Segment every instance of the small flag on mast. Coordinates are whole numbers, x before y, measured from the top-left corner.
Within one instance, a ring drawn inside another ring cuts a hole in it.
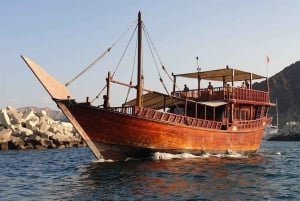
[[[270,63],[270,59],[268,55],[266,58],[267,62],[268,65]]]

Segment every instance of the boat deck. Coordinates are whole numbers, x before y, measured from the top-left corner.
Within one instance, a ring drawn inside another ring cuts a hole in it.
[[[232,100],[236,100],[242,102],[246,102],[250,104],[255,102],[257,105],[257,103],[262,104],[266,103],[269,104],[270,97],[268,92],[261,91],[249,89],[238,87],[216,87],[211,90],[206,88],[204,89],[195,89],[187,91],[174,91],[173,96],[180,98],[186,98],[193,99],[199,101],[204,101],[223,100],[228,101]]]
[[[227,128],[223,126],[223,122],[222,121],[218,121],[208,120],[191,117],[176,114],[160,111],[154,109],[137,107],[138,106],[129,106],[125,107],[112,107],[108,109],[112,111],[129,115],[139,116],[138,117],[152,120],[156,121],[167,122],[173,124],[188,126],[198,127],[210,129],[225,130],[227,130]],[[260,127],[265,120],[263,119],[258,119],[254,120],[248,120],[236,121],[232,124],[229,124],[229,128],[232,128],[233,130],[248,129]],[[271,119],[267,120],[271,122]]]

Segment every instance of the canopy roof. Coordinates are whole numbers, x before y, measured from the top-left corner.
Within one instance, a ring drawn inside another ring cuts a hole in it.
[[[266,78],[266,77],[248,72],[235,69],[231,68],[223,68],[225,69],[220,69],[208,71],[198,72],[182,74],[178,74],[174,76],[182,77],[198,79],[198,75],[199,75],[201,79],[217,81],[231,81],[233,76],[234,76],[234,81],[241,81],[253,79],[259,79]]]
[[[165,94],[157,92],[151,92],[144,94],[142,100],[143,98],[143,106],[147,108],[158,109],[163,109],[163,108],[172,106],[176,105],[185,104],[185,99],[175,97]],[[198,104],[206,105],[212,107],[216,107],[227,104],[227,102],[221,101],[208,101],[206,102],[198,102]],[[126,105],[132,106],[136,105],[136,99],[134,99],[127,102]]]
[[[157,92],[151,92],[144,94],[142,97],[143,106],[147,108],[159,109],[163,109],[164,107],[168,107],[177,104],[182,104],[186,101],[183,99],[177,98],[169,95]],[[134,99],[129,101],[125,104],[128,105],[132,106],[136,105],[136,99]]]

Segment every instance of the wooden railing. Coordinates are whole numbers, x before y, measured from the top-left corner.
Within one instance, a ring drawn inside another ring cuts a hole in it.
[[[269,102],[269,93],[267,92],[249,89],[237,87],[216,87],[211,90],[207,89],[197,89],[186,91],[177,91],[172,94],[175,96],[181,98],[188,98],[195,99],[198,101],[221,100],[232,100],[232,99],[248,101],[261,102]]]
[[[148,108],[144,108],[135,106],[127,106],[125,107],[112,107],[108,109],[112,111],[119,113],[123,113],[123,114],[136,116],[147,119],[157,121],[161,121],[174,124],[181,125],[199,127],[203,128],[216,129],[221,129],[222,127],[222,122],[218,121],[207,120],[190,117],[171,113],[164,112]],[[256,120],[250,120],[236,121],[228,126],[236,126],[237,129],[243,129],[260,127],[263,123],[264,119],[260,119]]]
[[[183,125],[199,127],[214,129],[221,129],[222,125],[222,122],[194,118],[176,114],[158,111],[153,109],[145,108],[140,108],[136,107],[135,112],[136,110],[136,116],[137,116],[148,119],[162,121],[175,124],[179,124]]]
[[[110,111],[126,114],[131,115],[135,115],[136,112],[135,111],[136,107],[134,106],[126,106],[122,107],[110,107],[109,110],[112,110]]]
[[[111,111],[128,115],[132,115],[151,120],[162,121],[174,124],[178,124],[182,125],[198,127],[214,129],[221,129],[222,125],[222,122],[209,120],[199,119],[191,117],[176,114],[164,112],[148,108],[144,108],[135,106],[127,106],[125,107],[112,107],[108,109],[111,110]]]
[[[257,119],[259,120],[254,120],[240,121],[236,121],[234,125],[236,125],[238,129],[253,128],[260,127],[263,123],[264,120],[262,119]]]

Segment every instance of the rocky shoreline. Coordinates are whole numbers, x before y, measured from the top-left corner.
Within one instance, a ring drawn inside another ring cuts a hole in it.
[[[291,122],[287,122],[286,125],[279,129],[278,132],[275,133],[269,136],[268,141],[300,141],[300,122],[290,121]]]
[[[71,147],[80,147],[87,146],[83,140],[74,128],[71,123],[59,121],[55,120],[48,116],[46,111],[42,110],[39,112],[35,112],[31,109],[26,110],[22,111],[16,109],[10,106],[5,109],[0,110],[0,150],[21,149],[59,149]]]

